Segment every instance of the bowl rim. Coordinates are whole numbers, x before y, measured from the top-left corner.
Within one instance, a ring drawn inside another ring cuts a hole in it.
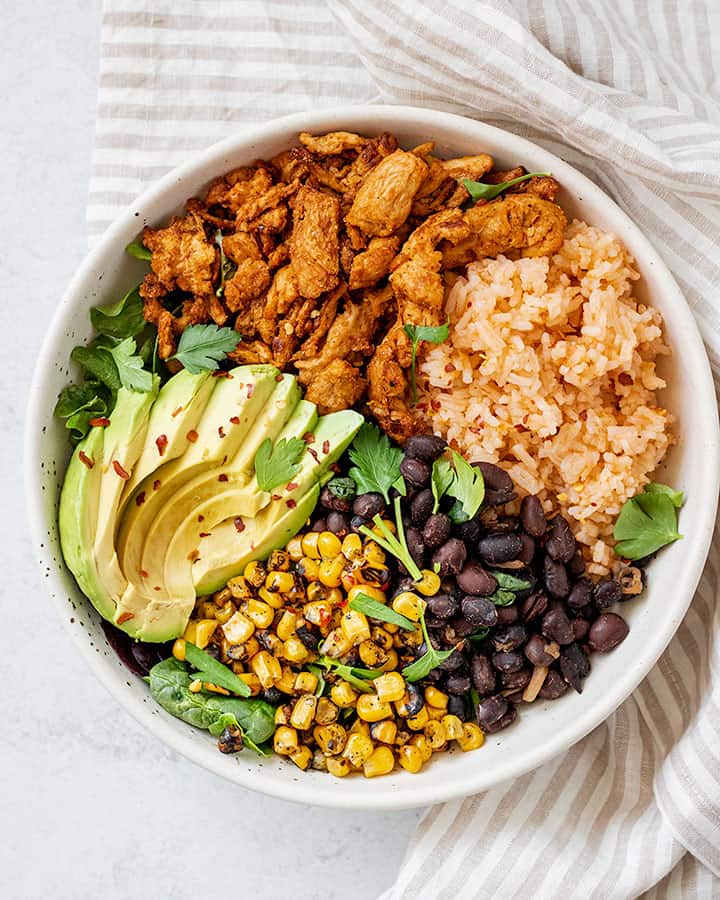
[[[116,218],[78,267],[52,317],[36,361],[28,397],[24,441],[24,486],[34,552],[47,577],[42,580],[82,657],[110,694],[134,719],[183,756],[206,769],[241,786],[285,800],[337,808],[377,810],[411,808],[468,796],[529,772],[568,749],[604,721],[629,696],[652,669],[679,627],[694,595],[710,547],[720,485],[720,435],[711,369],[696,321],[671,272],[643,232],[604,191],[573,166],[526,138],[474,119],[425,107],[378,105],[337,106],[289,115],[247,128],[240,127],[233,135],[208,147],[155,182]],[[80,304],[78,290],[88,271],[96,269],[103,259],[117,252],[118,237],[138,223],[137,212],[161,199],[170,187],[214,165],[221,166],[224,157],[262,141],[275,139],[286,132],[339,130],[347,120],[364,120],[366,130],[378,119],[383,127],[462,127],[482,141],[483,135],[497,140],[519,159],[541,154],[562,184],[565,175],[584,191],[582,199],[612,207],[612,215],[634,233],[636,246],[642,248],[642,265],[653,266],[665,282],[664,292],[677,304],[685,339],[701,350],[694,371],[696,396],[713,400],[715,413],[709,422],[704,448],[707,455],[708,501],[696,526],[697,536],[686,559],[683,602],[665,628],[653,636],[641,665],[629,666],[626,678],[611,685],[601,701],[561,727],[543,745],[500,762],[489,779],[480,764],[475,777],[450,783],[430,777],[413,781],[406,790],[390,789],[384,793],[349,791],[340,780],[332,792],[317,794],[311,781],[289,776],[284,780],[258,767],[230,766],[226,757],[177,733],[147,704],[133,701],[121,690],[122,678],[110,677],[85,636],[68,623],[62,598],[66,593],[61,577],[62,565],[55,562],[46,542],[46,499],[37,476],[42,440],[41,424],[46,418],[48,391],[53,391],[53,349],[67,318]]]

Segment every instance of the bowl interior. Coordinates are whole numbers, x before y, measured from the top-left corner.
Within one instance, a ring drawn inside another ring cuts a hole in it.
[[[718,489],[718,423],[712,379],[700,336],[688,308],[666,267],[637,227],[593,183],[553,155],[528,141],[478,122],[430,110],[395,107],[351,107],[287,117],[229,139],[163,179],[122,216],[85,261],[61,303],[38,362],[27,421],[26,486],[36,548],[47,586],[70,632],[97,675],[126,709],[176,750],[236,783],[287,799],[336,806],[378,808],[418,806],[476,792],[531,769],[574,743],[609,715],[650,670],[682,619],[702,569],[712,532]],[[269,157],[295,142],[300,129],[318,133],[339,128],[367,133],[391,130],[407,148],[433,138],[440,156],[490,152],[503,167],[521,163],[536,171],[552,171],[564,187],[560,200],[568,214],[617,233],[636,258],[642,277],[636,294],[662,311],[673,354],[663,365],[669,385],[661,399],[674,416],[677,441],[657,478],[687,491],[680,522],[684,538],[664,551],[651,565],[646,596],[622,608],[632,628],[622,647],[604,657],[596,655],[584,692],[523,708],[516,725],[489,739],[479,752],[442,754],[417,777],[402,772],[380,779],[351,778],[340,780],[315,772],[300,773],[291,763],[273,759],[259,760],[245,752],[233,758],[218,754],[213,738],[167,715],[149,698],[145,684],[128,673],[106,641],[97,617],[63,566],[56,531],[56,509],[59,487],[69,454],[63,425],[51,416],[56,395],[74,374],[68,364],[71,349],[91,336],[88,307],[118,298],[142,277],[145,267],[122,252],[145,224],[160,224],[219,173],[262,157]]]

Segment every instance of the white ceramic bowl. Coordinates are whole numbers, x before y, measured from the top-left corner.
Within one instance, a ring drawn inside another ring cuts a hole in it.
[[[572,745],[605,719],[643,679],[663,651],[687,610],[706,558],[715,516],[720,468],[716,402],[709,366],[696,324],[676,284],[661,259],[639,229],[596,185],[558,158],[526,140],[473,120],[425,109],[374,106],[344,108],[303,113],[244,130],[165,176],[118,219],[83,263],[58,308],[39,359],[31,391],[26,430],[26,488],[35,549],[49,593],[71,636],[93,671],[122,706],[163,741],[198,764],[238,784],[285,799],[330,806],[383,809],[419,806],[471,794],[530,770]],[[63,426],[51,413],[57,394],[72,374],[68,361],[72,347],[90,338],[89,307],[121,297],[144,270],[122,250],[146,224],[157,225],[182,208],[185,199],[200,193],[214,176],[258,158],[266,158],[295,143],[299,130],[321,133],[340,129],[372,134],[391,130],[407,148],[433,138],[440,156],[490,152],[503,167],[521,163],[534,171],[551,171],[564,187],[560,200],[568,213],[616,233],[636,257],[642,276],[637,292],[662,311],[674,355],[664,370],[671,383],[662,399],[675,415],[678,441],[659,477],[686,491],[687,500],[680,516],[684,538],[662,552],[649,569],[649,589],[643,598],[622,608],[632,627],[624,644],[609,655],[593,657],[593,671],[581,696],[572,692],[559,700],[523,708],[516,725],[486,741],[480,752],[442,754],[418,776],[400,772],[379,779],[349,778],[339,780],[318,772],[302,772],[280,759],[259,760],[247,751],[235,757],[220,755],[213,738],[169,716],[150,699],[145,684],[126,670],[106,642],[97,617],[62,564],[56,528],[56,502],[69,451]]]

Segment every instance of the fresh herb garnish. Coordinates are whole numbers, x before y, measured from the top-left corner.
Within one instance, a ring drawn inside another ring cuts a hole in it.
[[[314,694],[316,697],[320,697],[324,693],[326,685],[326,681],[321,667],[313,664],[308,664],[306,667],[308,671],[315,675],[318,681]]]
[[[664,494],[669,497],[676,508],[681,508],[684,502],[684,492],[672,488],[662,483],[651,482],[644,486],[644,493],[649,493]]]
[[[406,617],[398,613],[390,607],[370,597],[365,594],[359,593],[350,600],[348,605],[350,609],[357,611],[377,620],[394,624],[406,630],[415,630],[416,624]]]
[[[130,255],[138,259],[151,261],[152,256],[152,252],[139,241],[134,241],[125,246],[125,251]]]
[[[516,598],[516,594],[512,590],[497,589],[494,593],[488,596],[488,599],[497,606],[508,606],[515,602]]]
[[[177,352],[170,358],[178,360],[191,374],[198,374],[204,371],[213,371],[217,369],[221,361],[225,359],[226,355],[236,349],[241,340],[241,336],[234,329],[226,327],[219,327],[213,323],[188,326],[181,335]]]
[[[420,621],[425,644],[427,648],[426,652],[418,659],[402,670],[402,674],[408,682],[415,682],[427,676],[429,672],[436,668],[450,656],[454,653],[456,648],[444,651],[439,651],[433,648],[429,636],[425,620],[425,611],[423,607],[421,611],[421,617]]]
[[[337,499],[352,499],[356,494],[356,488],[355,483],[352,478],[346,477],[334,477],[328,482],[327,487],[331,494]]]
[[[528,173],[524,175],[506,182],[498,184],[488,184],[468,179],[463,179],[462,184],[468,191],[473,204],[479,200],[491,200],[495,198],[510,187],[535,177],[549,177],[551,173]]]
[[[98,381],[114,392],[120,389],[121,383],[117,367],[110,351],[97,340],[86,347],[78,346],[71,351],[71,359],[80,365],[86,373],[90,376],[90,380]]]
[[[223,236],[222,231],[218,228],[215,239],[219,248],[220,256],[220,282],[215,294],[219,298],[223,297],[225,286],[225,282],[231,279],[237,270],[237,266],[226,257],[223,246]]]
[[[361,526],[359,530],[363,535],[374,541],[387,552],[396,557],[405,567],[413,581],[419,581],[422,577],[422,573],[409,552],[404,531],[400,506],[400,498],[396,497],[394,503],[397,536],[393,534],[378,513],[372,520],[375,526],[375,532],[367,526]]]
[[[452,463],[454,470],[454,477],[446,491],[448,495],[455,498],[457,502],[453,505],[448,514],[453,522],[460,523],[472,519],[481,507],[485,494],[484,479],[480,469],[472,466],[457,452],[452,451]]]
[[[96,381],[87,381],[80,385],[69,385],[60,392],[54,411],[54,415],[66,420],[65,425],[69,432],[71,442],[74,446],[87,435],[95,420],[107,418],[112,404],[112,394],[103,385]]]
[[[488,636],[490,629],[489,627],[484,627],[478,631],[468,636],[467,639],[472,642],[480,642],[484,640]]]
[[[447,340],[449,333],[449,323],[447,322],[440,326],[425,326],[408,323],[404,324],[404,331],[410,339],[412,343],[411,358],[411,387],[413,404],[417,404],[418,400],[416,377],[416,357],[419,344],[423,341],[435,344],[439,344]]]
[[[640,559],[651,554],[682,537],[678,530],[678,517],[677,504],[682,502],[682,494],[662,485],[655,484],[653,488],[637,495],[625,502],[616,521],[613,534],[616,541],[615,551],[619,556],[632,560]]]
[[[490,570],[489,574],[493,576],[497,582],[499,588],[510,591],[517,592],[521,592],[527,590],[532,587],[532,582],[526,579],[520,578],[509,573],[496,570]]]
[[[450,462],[445,455],[437,458],[433,464],[431,479],[431,486],[434,499],[433,514],[437,513],[439,508],[441,498],[446,494],[455,477],[455,472]]]
[[[337,661],[327,656],[322,655],[317,659],[318,664],[324,666],[328,672],[331,670],[358,690],[367,693],[371,693],[372,689],[367,683],[368,680],[372,680],[383,674],[383,669],[365,669],[344,664]]]
[[[206,683],[210,683],[226,689],[243,697],[248,697],[251,693],[250,687],[229,668],[189,641],[185,641],[185,659],[192,667],[198,670],[194,678]]]
[[[400,473],[400,464],[403,458],[402,449],[391,444],[387,436],[371,423],[365,422],[358,431],[349,450],[349,457],[355,466],[348,471],[360,493],[373,492],[382,494],[386,502],[389,502],[389,491],[392,486],[402,494],[405,492],[404,481]]]
[[[137,286],[119,300],[108,305],[91,308],[90,315],[92,324],[98,333],[120,339],[137,336],[146,325],[143,313],[144,305]]]
[[[128,337],[110,349],[109,352],[116,366],[121,385],[126,389],[141,392],[147,392],[152,389],[153,377],[151,373],[144,368],[143,359],[136,352],[136,342],[132,337]]]
[[[283,438],[274,445],[269,437],[263,440],[256,453],[255,460],[255,469],[258,485],[263,491],[270,491],[279,485],[289,483],[298,470],[300,461],[306,448],[305,444],[301,439],[294,437],[287,439]]]

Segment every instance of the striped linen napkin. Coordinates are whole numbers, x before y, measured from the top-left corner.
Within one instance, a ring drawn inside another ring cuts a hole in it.
[[[92,239],[149,183],[196,151],[237,130],[238,125],[321,105],[378,101],[425,105],[477,117],[526,136],[563,157],[602,185],[643,229],[668,262],[696,314],[717,374],[720,356],[720,7],[717,0],[593,0],[413,0],[226,0],[105,0],[97,132],[88,226]],[[636,693],[601,726],[566,753],[520,779],[471,798],[434,807],[423,818],[396,881],[383,900],[499,898],[720,898],[720,614],[716,608],[720,534],[716,533],[710,559],[690,611],[664,656]]]

